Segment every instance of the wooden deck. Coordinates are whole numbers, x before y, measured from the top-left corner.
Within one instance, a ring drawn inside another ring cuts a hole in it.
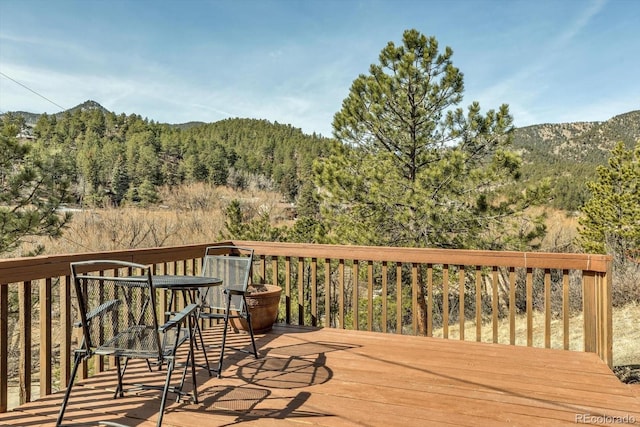
[[[595,354],[438,339],[330,329],[315,329],[282,326],[258,337],[261,359],[230,351],[223,378],[208,377],[204,369],[198,374],[200,404],[170,403],[162,424],[167,427],[190,427],[227,426],[237,424],[252,426],[418,426],[441,425],[477,426],[517,425],[528,426],[594,424],[640,423],[640,393],[621,382]],[[111,399],[115,378],[114,372],[104,372],[75,387],[65,418],[65,425],[81,426],[98,425],[100,420],[127,426],[153,427],[160,402],[154,396],[133,394],[117,400]],[[54,425],[62,396],[58,393],[0,415],[0,425],[29,427]],[[128,372],[128,378],[153,376],[159,384],[163,375],[138,366]],[[240,344],[247,343],[246,336],[230,335]],[[209,341],[217,339],[219,331],[207,331]]]

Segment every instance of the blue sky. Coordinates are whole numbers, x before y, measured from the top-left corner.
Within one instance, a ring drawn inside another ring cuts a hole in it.
[[[640,1],[632,0],[368,0],[194,0],[172,1],[132,0],[0,0],[0,111],[56,112],[92,99],[115,113],[136,114],[158,122],[179,123],[190,121],[213,122],[231,117],[252,117],[289,124],[306,132],[331,136],[331,123],[354,79],[367,71],[387,42],[401,43],[403,30],[414,28],[454,50],[453,63],[464,73],[465,95],[461,107],[478,100],[483,111],[508,103],[517,126],[575,121],[601,121],[640,107]]]

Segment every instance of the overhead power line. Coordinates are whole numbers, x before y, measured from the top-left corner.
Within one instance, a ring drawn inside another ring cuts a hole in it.
[[[0,71],[0,75],[8,79],[38,96],[44,99],[62,110],[68,109],[58,104],[41,94],[32,89],[4,73]]]

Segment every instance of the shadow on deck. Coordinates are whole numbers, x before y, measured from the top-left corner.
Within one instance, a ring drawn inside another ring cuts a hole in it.
[[[172,402],[168,407],[162,425],[168,427],[192,427],[226,426],[238,424],[254,426],[279,426],[307,424],[323,426],[405,426],[446,425],[473,426],[519,425],[523,426],[593,424],[640,424],[640,395],[630,386],[622,383],[595,354],[388,334],[285,326],[276,326],[272,332],[256,337],[261,359],[229,351],[222,378],[209,377],[203,369],[198,374],[199,404]],[[150,392],[128,395],[120,399],[112,400],[115,378],[114,372],[104,372],[82,382],[73,392],[65,418],[65,426],[103,425],[154,426],[159,405],[158,393]],[[63,394],[57,393],[0,415],[0,425],[29,427],[54,425]],[[148,372],[145,365],[131,365],[126,376],[130,380],[162,383],[163,375]],[[246,336],[230,334],[234,346],[249,344]],[[219,338],[219,329],[206,331],[206,339],[213,342]]]

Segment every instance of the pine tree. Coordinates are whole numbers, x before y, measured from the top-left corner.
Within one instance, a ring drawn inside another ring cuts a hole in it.
[[[113,171],[111,181],[111,192],[113,196],[113,201],[116,205],[120,205],[121,202],[125,197],[129,188],[129,180],[122,160],[118,159],[113,167]]]
[[[59,237],[64,226],[71,218],[70,213],[60,214],[57,209],[67,200],[68,177],[60,173],[57,167],[61,157],[57,155],[48,156],[44,153],[31,153],[30,145],[18,141],[16,137],[22,125],[19,121],[14,121],[9,114],[0,121],[0,253],[10,252],[19,247],[22,242],[30,236],[42,236]],[[40,253],[43,247],[35,248],[34,253]]]
[[[399,47],[390,41],[379,56],[380,63],[371,65],[368,75],[360,75],[354,82],[333,122],[334,135],[338,140],[329,159],[315,163],[316,180],[324,197],[324,210],[333,238],[336,242],[396,246],[501,249],[522,249],[545,231],[540,219],[530,221],[521,214],[533,196],[540,197],[543,193],[532,191],[507,197],[504,187],[519,176],[520,158],[508,150],[513,121],[506,105],[481,115],[479,103],[473,102],[465,111],[457,106],[463,99],[463,75],[452,63],[452,50],[448,47],[440,54],[435,37],[428,38],[415,30],[407,30]]]
[[[624,143],[619,142],[612,151],[607,166],[598,166],[597,171],[597,179],[586,184],[592,196],[583,207],[579,221],[581,227],[579,231],[581,246],[588,252],[613,254],[618,260],[629,259],[640,260],[640,140],[633,150],[626,150]]]
[[[152,205],[158,203],[160,199],[157,190],[153,184],[149,179],[145,179],[138,188],[138,197],[141,205],[145,206]]]

